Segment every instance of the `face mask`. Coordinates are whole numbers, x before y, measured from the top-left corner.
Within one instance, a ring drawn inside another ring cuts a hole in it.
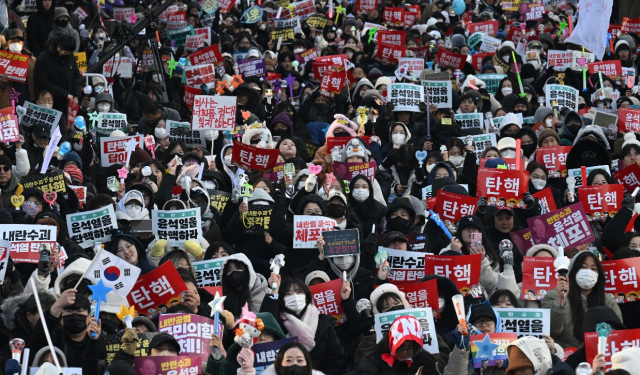
[[[269,202],[265,201],[255,201],[250,203],[254,205],[259,205],[268,206],[269,204]]]
[[[399,216],[392,218],[388,221],[389,227],[390,230],[403,232],[409,229],[409,220],[403,218]]]
[[[233,271],[228,277],[229,283],[232,287],[237,288],[242,286],[246,284],[248,273],[245,271]]]
[[[70,55],[60,55],[60,61],[62,62],[66,62],[70,57]]]
[[[540,66],[540,64],[538,60],[531,60],[527,63],[531,64],[534,68],[534,69],[539,70]]]
[[[531,181],[534,188],[538,190],[542,190],[546,184],[546,181],[541,179],[532,179]]]
[[[525,156],[530,157],[535,151],[537,147],[536,144],[528,144],[530,145],[525,145],[521,146],[523,152]]]
[[[293,365],[285,367],[281,367],[281,375],[304,375],[308,374],[308,370],[306,366]]]
[[[102,103],[97,105],[98,111],[100,113],[104,112],[108,112],[110,110],[111,106],[109,103]]]
[[[288,130],[286,129],[278,129],[276,130],[272,131],[273,135],[283,137],[287,137],[290,135]]]
[[[329,217],[335,218],[339,218],[344,216],[346,208],[343,206],[339,204],[327,204],[328,212]]]
[[[511,56],[507,55],[504,55],[502,58],[505,63],[508,63],[509,61],[509,57]]]
[[[87,316],[80,314],[71,314],[63,317],[63,330],[70,334],[77,334],[81,333],[87,329],[87,325],[86,320]]]
[[[44,104],[39,104],[40,106],[51,109],[53,105],[52,103],[48,103]]]
[[[304,49],[302,48],[297,48],[299,49],[294,49],[294,53],[299,53],[304,52]]]
[[[427,166],[426,169],[428,173],[432,173],[431,172],[435,166],[435,164],[431,164]]]
[[[598,109],[599,108],[604,108],[604,103],[600,102],[597,104]]]
[[[20,53],[22,50],[22,45],[19,43],[11,43],[9,46],[9,50],[14,53]]]
[[[598,273],[588,269],[580,269],[576,275],[576,281],[579,287],[585,290],[590,289],[594,287],[598,280]]]
[[[334,258],[333,258],[335,266],[339,269],[344,271],[350,269],[355,263],[355,257],[353,256],[339,256]]]
[[[96,86],[94,89],[94,91],[98,94],[103,93],[105,90],[104,86],[99,85],[101,86]]]
[[[64,28],[68,25],[69,21],[70,20],[65,20],[59,19],[55,21],[55,23],[56,25]]]
[[[400,304],[392,307],[385,312],[391,312],[404,310],[405,309],[404,305]]]
[[[359,188],[353,190],[352,195],[353,197],[356,201],[361,203],[368,199],[370,193],[368,189]]]
[[[500,152],[502,158],[515,158],[516,154],[515,150],[503,150],[505,151],[501,151],[501,154]]]
[[[78,152],[80,152],[82,149],[82,145],[78,143],[73,143],[73,149]]]
[[[502,94],[505,96],[506,96],[512,93],[512,88],[508,87],[503,87],[501,90]]]
[[[156,138],[160,139],[164,139],[164,138],[166,135],[166,129],[164,128],[155,128],[154,133],[156,137]]]
[[[445,299],[441,297],[438,298],[439,310],[440,312],[444,312],[443,311],[445,307]]]
[[[393,134],[392,136],[392,140],[394,144],[398,145],[403,144],[406,136],[403,134]]]
[[[160,75],[158,74],[154,74],[152,77],[152,81],[156,83],[159,83],[160,81]]]
[[[463,166],[462,165],[464,161],[464,157],[462,156],[452,156],[454,157],[449,157],[449,160],[457,167]]]
[[[329,106],[326,104],[314,104],[314,107],[317,113],[318,114],[323,115],[327,113],[329,109]]]
[[[224,158],[224,163],[228,166],[232,166],[231,162],[232,156],[233,155],[226,155]]]
[[[208,141],[212,141],[214,140],[214,131],[212,130],[205,130],[205,140]],[[215,137],[216,140],[218,138],[216,137]]]
[[[285,306],[290,310],[297,314],[301,312],[306,306],[306,296],[303,294],[294,294],[284,298]]]
[[[266,30],[266,24],[261,24],[263,25],[260,25],[259,29],[262,30]]]
[[[552,119],[546,119],[545,121],[545,125],[547,128],[551,128],[552,126]]]
[[[237,48],[239,52],[248,52],[248,51],[250,47],[239,47]]]
[[[136,216],[142,211],[142,207],[135,205],[131,204],[133,205],[129,205],[125,206],[125,211],[128,216],[132,218]]]

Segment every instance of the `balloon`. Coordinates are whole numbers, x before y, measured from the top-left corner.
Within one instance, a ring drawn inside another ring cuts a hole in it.
[[[85,120],[83,116],[77,116],[75,119],[74,123],[76,127],[80,130],[82,130],[84,129],[86,125]]]
[[[466,8],[466,4],[465,4],[464,0],[454,0],[452,4],[452,9],[457,16],[461,15],[465,12]]]
[[[65,141],[65,142],[61,144],[59,150],[59,154],[61,154],[63,156],[68,153],[71,149],[71,147],[70,143]]]

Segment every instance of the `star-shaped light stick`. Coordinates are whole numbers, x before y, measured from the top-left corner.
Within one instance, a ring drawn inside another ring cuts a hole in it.
[[[211,308],[211,314],[214,318],[214,334],[219,336],[219,315],[223,308],[223,304],[227,296],[220,296],[217,291],[213,300],[208,304]]]
[[[19,95],[21,94],[20,92],[16,92],[14,88],[13,87],[9,93],[7,93],[8,96],[11,101],[12,107],[12,113],[15,114],[15,104],[17,103]]]
[[[129,173],[129,170],[125,168],[127,167],[123,167],[117,170],[121,185],[122,184],[123,184]]]
[[[346,14],[346,9],[340,5],[339,4],[336,8],[336,17],[335,21],[337,24],[338,20],[338,19],[341,13]]]
[[[94,127],[95,129],[96,123],[99,120],[99,116],[98,112],[94,111],[95,112],[89,113],[90,119],[93,128]]]
[[[240,75],[234,75],[232,78],[231,85],[235,88],[237,88],[240,84],[244,83],[243,78],[242,80],[242,75],[238,74]]]
[[[125,323],[126,327],[131,328],[132,328],[132,322],[133,318],[135,315],[135,310],[134,306],[129,307],[131,308],[127,308],[121,304],[121,308],[120,312],[116,313],[117,317],[122,321]]]
[[[295,80],[295,79],[290,73],[287,77],[283,80],[286,81],[290,91],[290,96],[292,99],[293,95],[293,84]]]
[[[95,318],[97,323],[99,321],[100,309],[101,305],[101,301],[107,302],[107,293],[112,290],[112,288],[106,287],[101,278],[96,285],[88,285],[89,289],[92,291],[92,295],[91,300],[96,300]],[[94,338],[97,336],[97,332],[92,332],[91,336]]]
[[[227,90],[229,87],[228,83],[224,80],[222,80],[217,83],[217,87],[216,89],[219,94],[224,94],[226,88]]]
[[[131,15],[130,18],[130,23],[135,24],[137,20],[137,15],[136,17],[135,13]]]
[[[174,69],[178,66],[178,62],[176,61],[172,58],[172,59],[168,61],[169,72],[170,78],[172,75],[172,73]]]

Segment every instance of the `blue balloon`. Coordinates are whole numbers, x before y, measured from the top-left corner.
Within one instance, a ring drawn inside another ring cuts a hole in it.
[[[60,145],[59,152],[62,156],[66,155],[71,149],[71,146],[69,142],[65,141]]]
[[[77,116],[75,119],[74,123],[76,127],[80,130],[83,130],[86,126],[85,120],[83,116]]]
[[[454,0],[452,4],[452,9],[457,16],[461,15],[465,12],[466,8],[466,4],[465,4],[464,0]]]

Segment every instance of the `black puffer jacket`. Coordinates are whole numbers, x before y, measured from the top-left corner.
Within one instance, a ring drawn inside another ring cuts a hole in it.
[[[44,0],[36,0],[37,12],[29,16],[27,24],[27,42],[29,50],[36,56],[45,50],[45,42],[47,41],[49,34],[54,29],[54,10],[55,6],[53,2],[49,10],[45,10],[42,4]]]
[[[359,364],[356,370],[356,375],[411,375],[415,374],[418,368],[423,367],[422,372],[424,374],[437,374],[436,362],[434,356],[424,350],[412,358],[412,362],[410,367],[404,362],[395,361],[391,367],[382,359],[381,354],[373,353],[363,359]]]
[[[358,175],[353,178],[349,184],[349,188],[348,201],[351,211],[355,213],[359,219],[363,231],[360,233],[369,233],[373,225],[379,225],[386,211],[386,207],[381,203],[374,199],[374,194],[373,187],[369,179],[362,175]],[[361,203],[353,198],[354,184],[360,180],[365,180],[368,182],[369,192],[369,197]]]
[[[71,95],[80,98],[82,94],[81,87],[81,77],[76,63],[75,56],[71,55],[65,62],[61,61],[55,43],[51,43],[50,49],[39,54],[36,61],[35,72],[35,80],[37,91],[47,90],[52,94],[54,101],[53,108],[66,114],[67,102],[67,95]]]

